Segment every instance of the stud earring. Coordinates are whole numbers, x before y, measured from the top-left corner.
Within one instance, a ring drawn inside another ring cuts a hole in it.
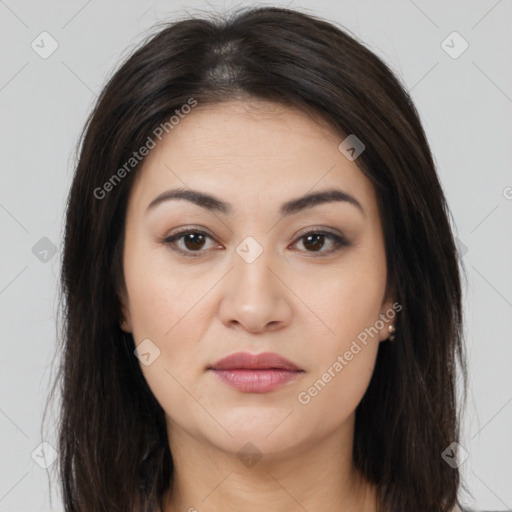
[[[396,330],[393,324],[388,326],[388,330],[390,334],[390,335],[388,338],[390,342],[394,341],[396,337],[395,332],[396,334]]]

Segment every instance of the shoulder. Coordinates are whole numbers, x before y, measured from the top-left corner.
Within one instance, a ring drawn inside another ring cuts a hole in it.
[[[472,508],[461,508],[456,506],[452,511],[453,512],[492,512],[490,511],[476,510]],[[511,510],[506,510],[504,511],[500,511],[503,512],[512,512]]]

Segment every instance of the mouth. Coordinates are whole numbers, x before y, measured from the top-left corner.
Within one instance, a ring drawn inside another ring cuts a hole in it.
[[[273,353],[250,354],[245,352],[239,352],[226,357],[209,366],[207,370],[212,372],[224,383],[240,391],[248,393],[266,393],[277,389],[299,378],[305,372],[292,362],[277,354]]]

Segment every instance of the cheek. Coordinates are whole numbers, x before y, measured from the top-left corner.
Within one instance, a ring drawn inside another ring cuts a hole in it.
[[[318,324],[318,335],[322,335],[322,347],[329,347],[329,351],[343,348],[348,342],[366,329],[374,325],[380,314],[385,291],[386,279],[386,272],[379,259],[361,252],[355,253],[345,260],[338,266],[324,273],[317,273],[306,282],[302,277],[297,282],[299,286],[297,293],[316,316],[307,315]]]
[[[339,414],[355,408],[365,392],[372,375],[380,342],[377,327],[385,290],[386,274],[381,260],[372,256],[370,252],[360,252],[344,262],[336,271],[324,276],[317,275],[315,293],[309,295],[308,305],[322,321],[320,325],[312,315],[312,321],[319,325],[316,329],[316,339],[321,333],[321,342],[315,342],[315,349],[312,355],[312,376],[300,390],[306,392],[306,401],[315,407],[325,407],[327,403],[337,404]],[[315,339],[315,328],[311,326],[311,340]]]
[[[175,418],[188,425],[191,430],[195,429],[193,418],[200,417],[205,424],[209,418],[203,418],[204,411],[199,405],[202,391],[196,384],[202,372],[202,355],[199,345],[202,335],[201,326],[197,319],[201,304],[200,300],[211,286],[206,279],[199,282],[203,284],[195,286],[193,281],[174,272],[158,257],[150,257],[133,253],[133,257],[127,258],[126,262],[125,275],[129,297],[133,334],[136,346],[148,338],[155,345],[150,347],[159,355],[148,365],[139,362],[143,374],[151,391],[168,416]],[[184,286],[184,282],[189,282],[190,286]]]
[[[373,345],[365,347],[361,347],[361,351],[353,356],[352,360],[335,365],[336,357],[331,358],[331,362],[327,365],[303,387],[299,391],[296,398],[296,408],[300,416],[311,431],[316,432],[329,432],[342,424],[352,415],[365,394],[372,376],[376,357],[377,347]]]
[[[124,262],[125,281],[127,286],[134,337],[138,339],[142,337],[153,337],[160,340],[173,338],[173,334],[189,311],[193,313],[193,307],[207,291],[207,281],[190,279],[182,273],[178,273],[171,263],[165,248],[145,247],[140,244],[127,251]]]
[[[141,366],[144,377],[153,395],[166,414],[167,420],[171,419],[189,432],[202,437],[201,430],[201,425],[207,425],[213,430],[217,427],[201,404],[204,400],[202,390],[195,385],[196,377],[191,375],[192,370],[185,364],[175,365],[176,361],[169,362],[166,351],[149,366]]]
[[[315,349],[311,353],[311,375],[300,389],[296,397],[299,409],[304,415],[305,421],[315,424],[320,430],[333,428],[343,422],[355,409],[365,394],[372,376],[380,343],[373,328],[378,319],[385,286],[385,276],[353,266],[350,271],[337,273],[335,278],[323,285],[320,282],[318,290],[322,290],[329,299],[320,311],[321,301],[319,297],[316,306],[320,316],[329,329],[323,327],[321,340],[316,339],[311,328],[311,338],[315,344]]]
[[[180,384],[185,387],[197,397],[201,392],[196,387],[196,383],[202,374],[207,361],[208,353],[201,349],[200,345],[209,322],[208,299],[208,292],[219,278],[205,272],[178,271],[171,265],[169,257],[164,248],[155,250],[142,249],[132,251],[125,259],[125,278],[128,292],[133,336],[136,346],[148,338],[156,347],[155,352],[160,354],[150,366],[144,366],[141,361],[141,368],[154,394],[161,404],[165,401],[174,408],[190,399]]]

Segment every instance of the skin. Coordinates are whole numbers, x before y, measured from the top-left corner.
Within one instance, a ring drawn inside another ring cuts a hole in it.
[[[298,393],[306,391],[348,350],[359,334],[392,309],[394,299],[386,294],[386,259],[381,221],[373,186],[353,161],[349,161],[337,148],[343,137],[317,119],[291,107],[256,100],[197,106],[149,153],[131,191],[126,220],[123,265],[126,288],[121,298],[125,322],[122,328],[133,335],[136,345],[148,337],[161,353],[150,365],[140,365],[150,388],[166,413],[169,443],[175,467],[172,491],[163,497],[163,511],[228,511],[269,511],[335,510],[377,512],[376,490],[354,468],[352,458],[355,410],[370,383],[379,343],[389,337],[388,321],[336,375],[305,406],[298,401]],[[237,352],[277,352],[304,370],[297,379],[269,393],[245,393],[229,387],[206,367],[226,355]],[[364,212],[347,202],[324,203],[283,218],[279,211],[280,204],[305,194],[329,188],[341,189],[359,200]],[[232,204],[232,215],[209,211],[184,199],[165,201],[146,212],[149,203],[164,191],[180,187],[204,191]],[[186,245],[184,237],[170,245],[161,241],[182,228],[200,229],[212,236],[199,243]],[[320,240],[318,249],[302,235],[320,229],[344,235],[350,244],[330,253],[335,244],[328,236]],[[255,239],[264,252],[249,264],[235,250],[248,235]],[[251,468],[236,455],[250,441],[262,456]],[[171,247],[198,254],[194,259],[173,251]]]

